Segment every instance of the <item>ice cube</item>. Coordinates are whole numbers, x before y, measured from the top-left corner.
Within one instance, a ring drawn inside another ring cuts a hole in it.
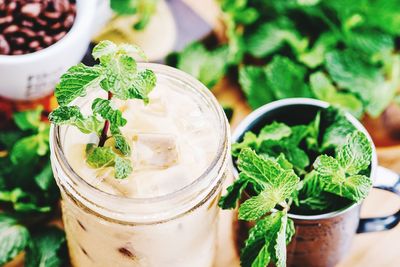
[[[138,133],[133,135],[133,161],[134,169],[165,169],[177,164],[179,161],[179,152],[177,142],[177,137],[171,134],[149,133]]]

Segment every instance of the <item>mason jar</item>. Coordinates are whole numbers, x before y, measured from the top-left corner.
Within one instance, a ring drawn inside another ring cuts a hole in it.
[[[77,174],[70,165],[65,154],[65,146],[71,126],[62,126],[52,125],[50,133],[51,161],[55,178],[60,189],[62,198],[62,213],[72,265],[77,267],[86,266],[122,267],[126,266],[167,267],[208,267],[213,265],[217,242],[217,225],[219,210],[217,205],[223,181],[227,174],[230,161],[230,138],[229,125],[223,110],[213,95],[205,86],[188,74],[170,67],[156,64],[138,64],[140,68],[152,69],[157,77],[157,83],[164,83],[175,88],[195,99],[202,111],[211,112],[218,138],[215,157],[200,176],[193,178],[192,182],[175,191],[161,196],[141,198],[131,198],[110,194],[99,190]],[[84,107],[90,96],[77,99],[73,104]]]

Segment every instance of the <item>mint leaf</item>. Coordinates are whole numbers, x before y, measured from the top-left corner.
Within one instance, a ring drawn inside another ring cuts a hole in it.
[[[348,198],[356,202],[360,202],[366,198],[372,186],[372,182],[370,178],[366,176],[362,175],[354,175],[349,177],[344,180],[335,180],[334,182],[326,184],[324,190],[338,195],[344,197]]]
[[[212,51],[208,51],[202,43],[196,42],[186,47],[178,56],[177,61],[176,67],[190,74],[198,79],[209,88],[211,88],[216,85],[218,81],[222,78],[226,71],[227,65],[228,50],[226,46],[220,47]]]
[[[360,118],[363,113],[363,103],[354,95],[350,93],[343,93],[337,90],[329,79],[324,73],[320,72],[316,72],[310,76],[310,80],[311,88],[314,94],[318,99],[328,102],[333,105],[337,106],[351,113],[356,117]]]
[[[372,151],[371,144],[367,137],[361,132],[357,131],[350,135],[349,136],[346,143],[338,150],[336,158],[331,157],[324,155],[319,156],[316,160],[314,164],[315,171],[320,175],[323,180],[325,191],[359,202],[367,196],[372,185],[371,179],[366,176],[358,174],[362,171],[366,170],[371,164]]]
[[[94,113],[100,114],[103,119],[110,121],[111,124],[117,127],[122,126],[123,126],[127,123],[126,119],[122,117],[122,112],[119,110],[114,109],[111,105],[111,101],[105,99],[97,98],[93,101],[92,105],[92,109]]]
[[[82,132],[86,134],[93,133],[99,133],[103,125],[103,121],[101,121],[95,116],[91,116],[85,117],[80,111],[79,107],[75,106],[61,106],[49,113],[49,121],[56,124],[61,125],[72,125],[78,128]]]
[[[149,70],[145,70],[140,72],[139,72],[135,77],[133,81],[128,89],[128,94],[127,98],[131,99],[135,98],[144,100],[145,103],[148,103],[149,100],[148,95],[152,90],[155,87],[157,79],[153,71]]]
[[[87,151],[87,157],[86,161],[88,165],[94,168],[99,168],[113,166],[115,159],[115,154],[110,147],[94,147],[93,148],[91,144],[89,144],[86,151]]]
[[[88,67],[81,63],[77,65],[70,68],[66,73],[62,75],[60,79],[60,83],[56,86],[55,93],[59,105],[63,106],[67,105],[72,101],[78,97],[86,95],[86,90],[97,81],[97,80],[102,74],[102,69],[97,67]]]
[[[239,219],[250,220],[256,220],[274,208],[278,204],[288,199],[295,189],[299,179],[293,171],[294,170],[284,170],[279,164],[272,160],[259,157],[256,153],[249,149],[243,149],[239,156],[238,167],[244,174],[254,180],[264,190],[256,196],[252,197],[244,202],[239,209]]]
[[[337,158],[340,164],[347,174],[354,175],[368,168],[371,163],[372,154],[372,150],[371,143],[368,139],[364,133],[357,131],[350,135],[347,140],[346,144],[339,149],[337,153]]]
[[[292,131],[290,127],[283,123],[274,122],[270,124],[263,127],[260,132],[258,136],[251,132],[246,132],[243,138],[243,142],[232,144],[232,152],[233,156],[237,157],[242,149],[247,147],[257,151],[262,143],[263,142],[268,140],[272,140],[277,141],[282,139],[291,135]]]
[[[313,47],[298,54],[297,57],[299,61],[306,65],[310,68],[313,69],[319,66],[324,62],[325,58],[325,54],[330,50],[336,45],[338,41],[338,37],[334,34],[330,32],[326,32],[321,35],[317,40],[313,46]]]
[[[117,49],[117,44],[116,46],[113,42],[106,40],[102,40],[94,47],[92,51],[92,55],[94,59],[100,59],[101,64],[108,64],[110,61],[112,56],[116,53]]]
[[[49,149],[48,144],[49,132],[48,125],[43,131],[38,133],[38,134],[22,138],[17,141],[13,147],[10,153],[10,158],[12,163],[17,164],[26,164],[35,160],[38,156],[42,156],[46,154]]]
[[[245,36],[246,50],[247,52],[256,57],[264,57],[274,52],[282,47],[285,43],[289,43],[296,51],[304,49],[308,43],[306,39],[302,40],[298,33],[292,26],[288,20],[282,20],[277,21],[273,22],[268,22],[261,25],[253,32],[249,36]]]
[[[51,209],[51,207],[47,205],[41,205],[36,195],[22,190],[22,189],[17,187],[9,191],[0,191],[0,201],[9,202],[12,206],[15,211],[20,212],[49,212]]]
[[[322,150],[326,150],[326,149],[339,147],[343,145],[346,141],[349,134],[353,133],[356,129],[348,120],[344,114],[340,110],[330,107],[321,111],[321,128],[324,128],[321,147]]]
[[[268,125],[267,125],[262,128],[258,137],[261,141],[268,140],[281,140],[282,138],[290,136],[292,133],[292,131],[290,127],[283,123],[274,122]]]
[[[57,267],[64,266],[67,262],[67,255],[66,240],[65,235],[63,231],[57,228],[53,227],[44,227],[46,228],[41,228],[33,234],[32,239],[32,244],[28,247],[26,255],[25,264],[26,267],[35,267],[40,266],[53,267]]]
[[[266,67],[267,86],[271,89],[277,99],[289,98],[294,97],[311,97],[312,95],[309,86],[305,83],[305,79],[306,69],[290,60],[289,58],[281,56],[275,56],[272,61]],[[258,86],[266,86],[261,84]]]
[[[130,160],[122,158],[117,156],[116,158],[115,156],[115,178],[119,179],[123,179],[128,177],[129,175],[133,170]]]
[[[267,84],[267,78],[264,67],[248,66],[243,67],[239,68],[239,83],[241,87],[247,98],[247,100],[251,108],[255,109],[265,104],[276,100],[275,96],[272,90],[268,86],[264,86]]]
[[[0,212],[0,266],[6,263],[12,259],[25,249],[29,243],[30,236],[28,230],[22,225],[13,217],[10,216]]]
[[[287,241],[286,233],[288,225],[286,212],[281,211],[277,211],[259,221],[250,229],[248,238],[245,242],[245,246],[241,252],[241,266],[252,266],[253,262],[258,258],[257,263],[265,263],[267,267],[269,262],[265,249],[267,249],[269,255],[271,256],[268,258],[274,260],[277,266],[285,266],[286,244],[286,239]]]
[[[37,130],[41,121],[41,112],[42,114],[43,107],[38,107],[37,109],[14,113],[13,116],[14,121],[18,127],[20,129],[24,131],[29,130]]]
[[[268,244],[265,244],[259,252],[257,256],[251,265],[251,267],[263,267],[267,266],[271,259],[271,257],[268,250],[269,249]]]
[[[110,128],[112,135],[115,141],[115,148],[121,151],[121,152],[124,156],[128,156],[131,154],[131,150],[130,145],[129,145],[127,140],[122,134],[119,128],[112,125]]]
[[[237,179],[232,185],[230,185],[227,189],[227,193],[219,199],[218,205],[223,209],[232,209],[236,207],[237,203],[241,196],[243,192],[246,188],[249,182],[247,179],[247,177],[241,174],[240,173],[238,181]]]
[[[49,189],[54,183],[54,179],[52,170],[50,162],[48,161],[46,164],[38,174],[34,176],[34,179],[37,185],[44,191],[49,190]]]

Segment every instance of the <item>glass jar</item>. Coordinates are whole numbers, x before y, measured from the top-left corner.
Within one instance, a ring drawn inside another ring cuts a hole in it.
[[[213,95],[205,86],[188,74],[170,67],[156,64],[139,64],[139,67],[153,70],[157,77],[157,82],[176,88],[196,99],[201,110],[212,112],[215,122],[218,139],[218,147],[214,158],[205,171],[191,183],[176,191],[162,196],[146,198],[128,198],[109,194],[99,190],[87,182],[74,171],[67,161],[63,146],[68,138],[68,130],[70,126],[52,126],[50,136],[51,160],[55,178],[61,191],[63,219],[72,263],[73,266],[108,266],[185,267],[212,267],[214,260],[217,242],[217,225],[219,210],[217,205],[223,181],[227,173],[230,162],[230,138],[229,125],[222,109]],[[74,104],[82,107],[89,99],[85,97],[77,100]]]

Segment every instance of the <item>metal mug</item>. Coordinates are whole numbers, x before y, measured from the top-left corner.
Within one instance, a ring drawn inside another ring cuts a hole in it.
[[[396,226],[400,220],[400,210],[392,215],[373,218],[360,218],[361,203],[355,203],[340,210],[323,214],[310,216],[304,215],[288,214],[295,224],[296,232],[287,250],[287,266],[309,267],[328,267],[333,266],[339,262],[350,248],[352,240],[355,234],[387,230]],[[269,103],[255,110],[242,121],[234,131],[232,141],[239,142],[247,131],[252,131],[256,133],[265,125],[275,121],[282,122],[292,125],[309,123],[316,115],[318,110],[326,108],[331,104],[319,100],[304,98],[290,98]],[[347,112],[346,117],[356,128],[366,134],[372,145],[372,161],[370,177],[373,181],[374,188],[385,190],[400,195],[400,178],[399,174],[378,165],[376,150],[369,133],[359,121]],[[238,170],[233,170],[236,175]]]

